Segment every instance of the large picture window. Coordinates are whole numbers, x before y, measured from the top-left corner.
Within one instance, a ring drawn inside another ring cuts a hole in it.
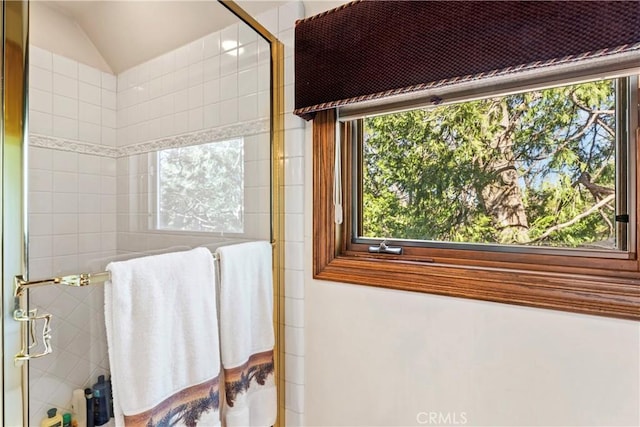
[[[521,86],[474,88],[472,92],[449,91],[445,97],[415,97],[406,102],[356,106],[317,112],[314,121],[314,277],[319,279],[627,318],[640,319],[640,268],[638,263],[637,212],[636,131],[638,120],[638,78],[634,74],[610,77],[547,80]],[[336,221],[336,206],[342,200],[344,221]]]
[[[369,242],[373,239],[393,240],[398,245],[496,250],[507,244],[513,252],[534,253],[542,248],[571,248],[574,255],[594,255],[600,250],[606,258],[614,252],[627,252],[629,229],[628,191],[631,177],[628,159],[634,158],[634,146],[627,133],[631,99],[636,97],[627,88],[638,86],[634,77],[593,81],[504,95],[493,95],[482,98],[365,117],[345,123],[353,133],[354,181],[354,241]]]

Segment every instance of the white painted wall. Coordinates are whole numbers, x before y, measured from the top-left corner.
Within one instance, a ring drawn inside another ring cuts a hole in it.
[[[312,280],[312,149],[311,126],[308,122],[305,135],[305,186],[304,290],[297,291],[304,299],[304,324],[287,328],[287,348],[304,354],[304,395],[292,395],[293,403],[304,408],[304,418],[296,421],[309,426],[396,426],[429,425],[513,426],[640,426],[640,324],[636,322],[531,308]],[[313,13],[322,11],[314,6]]]

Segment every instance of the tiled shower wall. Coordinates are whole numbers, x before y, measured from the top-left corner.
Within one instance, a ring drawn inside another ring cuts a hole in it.
[[[153,191],[154,149],[175,145],[175,137],[187,135],[197,143],[245,134],[245,175],[247,212],[256,217],[254,229],[246,238],[265,238],[262,225],[268,223],[269,132],[263,121],[268,118],[269,83],[260,76],[268,75],[268,51],[258,47],[258,38],[237,24],[127,71],[116,77],[31,46],[30,66],[30,269],[32,278],[104,268],[105,259],[121,252],[138,252],[181,245],[192,246],[215,243],[210,236],[199,234],[154,233],[144,228],[153,212],[147,205]],[[301,3],[293,2],[258,16],[258,21],[285,43],[285,249],[286,413],[287,425],[303,425],[304,397],[303,275],[304,235],[304,121],[292,115],[293,103],[293,24],[304,15]],[[102,286],[74,289],[44,287],[32,291],[32,304],[54,315],[53,354],[30,363],[30,422],[36,426],[50,406],[69,411],[71,390],[92,385],[98,374],[109,373],[104,330]],[[226,55],[219,42],[237,34],[244,55]]]
[[[30,45],[29,129],[29,275],[34,279],[70,274],[88,270],[99,261],[116,253],[116,160],[114,156],[116,128],[116,77]],[[101,287],[68,290],[57,286],[34,289],[30,293],[30,305],[54,316],[52,322],[52,344],[55,353],[30,361],[30,423],[35,426],[44,417],[49,406],[69,410],[72,389],[91,386],[99,374],[108,373],[108,366]]]
[[[118,75],[117,141],[119,149],[117,186],[118,200],[117,230],[118,234],[117,246],[119,252],[141,252],[176,246],[216,245],[241,239],[256,240],[270,240],[270,149],[269,116],[270,108],[269,45],[245,24],[239,23],[208,35],[126,71]],[[206,143],[237,137],[244,138],[244,232],[240,234],[177,232],[157,230],[154,223],[157,212],[157,150],[161,149]]]

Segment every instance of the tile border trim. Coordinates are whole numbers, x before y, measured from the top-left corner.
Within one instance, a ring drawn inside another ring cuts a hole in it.
[[[252,121],[220,127],[213,128],[202,131],[192,132],[128,145],[121,147],[114,147],[34,133],[30,134],[28,140],[30,146],[114,158],[124,157],[132,155],[141,154],[172,148],[183,147],[213,142],[213,141],[230,139],[241,136],[248,136],[271,131],[269,119],[258,119]]]

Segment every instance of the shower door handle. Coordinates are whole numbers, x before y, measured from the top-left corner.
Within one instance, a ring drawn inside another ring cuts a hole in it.
[[[13,319],[20,322],[26,322],[27,326],[27,332],[22,337],[22,347],[20,351],[14,358],[15,363],[41,357],[46,355],[52,353],[51,340],[51,323],[52,315],[48,313],[40,315],[37,314],[37,309],[25,310],[21,308],[14,310]],[[30,350],[38,345],[36,329],[36,320],[44,320],[42,332],[42,337],[44,348],[44,352],[31,354]]]

